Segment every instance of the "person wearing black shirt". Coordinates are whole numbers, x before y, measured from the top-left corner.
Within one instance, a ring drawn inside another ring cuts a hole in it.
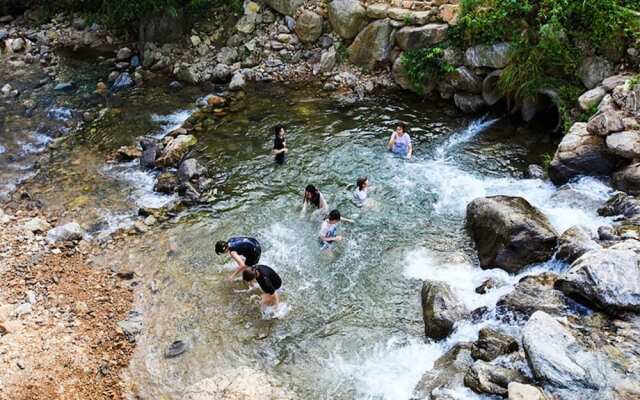
[[[282,283],[280,276],[271,268],[265,265],[258,265],[245,269],[242,274],[243,280],[250,284],[255,280],[259,285],[261,289],[264,293],[261,302],[261,307],[270,306],[277,306],[279,302],[279,298],[277,292],[277,290],[281,287]]]
[[[248,237],[233,237],[225,241],[218,241],[215,246],[216,254],[228,253],[238,266],[238,267],[226,280],[233,280],[236,276],[247,268],[255,265],[259,262],[261,254],[261,248],[259,243],[256,239]]]
[[[286,143],[286,131],[283,125],[276,125],[274,128],[274,133],[275,133],[273,150],[272,152],[275,156],[275,162],[281,165],[286,163],[286,157],[288,150]]]

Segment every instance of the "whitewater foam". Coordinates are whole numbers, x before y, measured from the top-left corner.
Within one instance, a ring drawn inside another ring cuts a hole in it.
[[[180,110],[170,114],[165,115],[153,114],[151,118],[153,122],[160,124],[159,130],[150,136],[156,139],[160,139],[164,138],[167,134],[176,129],[180,127],[191,115],[193,111],[191,110]]]
[[[500,119],[496,118],[489,118],[487,115],[471,122],[468,127],[461,131],[453,134],[448,137],[445,142],[436,148],[434,152],[434,159],[442,161],[450,151],[460,145],[469,141],[496,123]]]

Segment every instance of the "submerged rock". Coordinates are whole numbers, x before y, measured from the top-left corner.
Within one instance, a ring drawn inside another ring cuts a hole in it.
[[[175,341],[166,349],[165,354],[165,358],[174,358],[182,354],[186,351],[188,347],[186,343],[180,340],[176,340],[178,341]]]
[[[447,284],[443,282],[438,282],[424,281],[421,294],[423,314],[423,318],[425,326],[425,336],[438,340],[445,338],[453,331],[455,323],[467,317],[469,313],[463,303],[458,299]]]
[[[591,251],[579,258],[572,264],[570,269],[561,275],[555,286],[567,295],[611,314],[628,311],[640,313],[640,242],[633,240],[629,240],[609,248]]]
[[[575,123],[564,137],[559,145],[549,168],[549,176],[554,183],[558,185],[563,184],[574,178],[582,175],[595,176],[609,176],[615,169],[618,158],[607,151],[604,137],[587,132],[587,123]]]
[[[126,162],[134,160],[140,157],[143,153],[135,146],[122,146],[117,149],[114,155],[114,159],[118,162]]]
[[[177,188],[178,184],[178,177],[174,173],[170,172],[165,172],[159,175],[154,186],[154,191],[161,193],[170,194],[175,192]]]
[[[155,168],[155,161],[158,156],[160,152],[160,147],[158,143],[154,140],[149,138],[145,138],[140,141],[141,148],[143,149],[140,158],[140,164],[141,168],[146,169],[151,169]]]
[[[237,367],[220,372],[210,377],[200,381],[192,385],[185,390],[185,394],[182,400],[236,400],[261,399],[297,400],[299,397],[290,391],[274,378],[261,371],[247,367]]]
[[[498,267],[510,272],[518,272],[524,267],[532,263],[545,261],[553,255],[557,241],[557,234],[545,216],[536,208],[523,198],[504,196],[493,196],[475,199],[467,206],[467,223],[478,252],[481,267]]]
[[[201,166],[195,158],[191,158],[182,162],[178,170],[178,176],[181,182],[185,182],[203,175],[206,173],[206,169],[202,165]]]
[[[111,90],[114,92],[120,91],[130,87],[135,86],[135,82],[134,81],[131,77],[129,73],[125,72],[120,73],[118,76],[111,86]]]

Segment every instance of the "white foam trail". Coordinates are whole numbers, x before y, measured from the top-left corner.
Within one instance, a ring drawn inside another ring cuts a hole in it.
[[[191,110],[179,110],[179,111],[166,115],[151,114],[152,121],[160,124],[161,126],[159,130],[151,136],[157,139],[161,139],[165,137],[168,133],[180,127],[191,115],[193,111]]]
[[[0,154],[4,153],[6,152],[6,148],[1,144],[0,145]]]
[[[176,199],[176,195],[168,195],[155,192],[153,189],[155,182],[155,176],[153,173],[140,170],[137,160],[127,163],[107,165],[103,168],[106,174],[131,186],[130,196],[138,207],[160,208]]]
[[[435,149],[434,154],[434,159],[444,159],[448,152],[457,146],[461,144],[469,141],[499,120],[500,119],[494,118],[490,119],[486,116],[484,116],[471,122],[469,126],[461,132],[457,132],[448,137],[446,141]]]
[[[365,356],[350,360],[346,360],[337,354],[329,361],[328,373],[336,375],[341,381],[346,377],[353,379],[358,393],[358,398],[369,399],[409,399],[414,391],[415,386],[426,371],[432,368],[434,363],[445,351],[445,347],[438,343],[425,344],[423,341],[414,339],[404,340],[398,337],[392,337],[385,342],[377,345],[372,350],[360,352]]]
[[[72,110],[66,107],[53,107],[47,111],[47,117],[52,120],[63,121],[68,121],[72,116]]]
[[[32,141],[27,143],[21,142],[17,143],[21,145],[21,149],[18,155],[22,157],[30,155],[39,154],[46,150],[47,146],[53,139],[47,135],[37,132],[35,132],[30,135]]]
[[[411,165],[413,176],[421,175],[437,198],[434,208],[437,214],[464,217],[468,203],[478,197],[497,195],[518,196],[522,197],[541,210],[548,218],[551,223],[560,233],[574,225],[583,225],[595,232],[599,226],[610,223],[611,219],[597,216],[596,209],[607,200],[612,191],[608,186],[594,178],[586,177],[561,188],[556,188],[551,182],[534,179],[496,178],[476,176],[444,161],[426,161]]]

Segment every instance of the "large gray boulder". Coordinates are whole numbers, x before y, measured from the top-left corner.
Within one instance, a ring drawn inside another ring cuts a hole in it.
[[[547,313],[539,311],[532,315],[523,328],[522,341],[528,363],[535,377],[541,381],[557,387],[590,386],[590,377],[582,362],[581,351],[575,338],[568,329],[563,326]]]
[[[479,45],[469,48],[465,53],[465,65],[475,68],[478,67],[486,67],[496,69],[501,69],[508,65],[510,44],[506,43],[498,43],[491,45]]]
[[[312,43],[318,40],[318,39],[322,34],[322,30],[323,20],[321,16],[309,10],[303,10],[296,18],[295,32],[303,43]]]
[[[472,367],[468,370],[464,377],[464,384],[475,392],[480,394],[484,394],[506,396],[508,392],[508,386],[510,382],[528,383],[528,379],[515,369],[501,367],[481,360],[474,362]]]
[[[554,183],[558,185],[563,184],[574,178],[584,175],[591,176],[609,176],[615,169],[618,158],[607,151],[604,137],[592,134],[588,132],[586,123],[575,123],[564,137],[559,145],[552,161],[549,167],[549,176]]]
[[[415,27],[413,26],[404,27],[397,31],[395,37],[397,45],[404,50],[418,49],[432,46],[446,40],[448,25],[446,24],[437,24],[434,23]]]
[[[624,158],[633,159],[640,157],[640,131],[623,131],[610,134],[606,139],[606,144],[609,151]]]
[[[640,96],[640,85],[636,84],[637,85],[624,84],[626,85],[619,86],[614,89],[612,95],[612,99],[616,105],[636,118],[640,117]]]
[[[402,89],[416,91],[416,90],[411,83],[405,66],[402,61],[403,54],[399,55],[394,62],[392,69],[392,75],[395,81]]]
[[[279,13],[286,16],[291,16],[295,15],[296,11],[300,7],[304,4],[304,0],[266,0],[267,5],[274,9]]]
[[[593,250],[597,250],[602,248],[592,237],[591,231],[587,228],[583,226],[573,226],[565,231],[560,237],[558,243],[558,249],[556,253],[556,259],[563,260],[571,263],[587,252]]]
[[[488,74],[484,79],[482,83],[482,94],[483,98],[488,105],[492,106],[499,102],[504,96],[503,91],[499,89],[498,84],[500,77],[502,74],[502,70],[496,70]]]
[[[606,217],[622,215],[627,218],[630,218],[640,214],[640,200],[623,192],[616,192],[603,206],[598,209],[598,214]]]
[[[467,317],[469,312],[464,305],[457,297],[446,283],[440,282],[424,281],[421,293],[421,298],[426,336],[438,340],[445,338],[453,331],[455,323]]]
[[[605,96],[607,92],[603,87],[599,86],[589,90],[581,95],[578,99],[578,103],[580,107],[583,111],[589,111],[594,107],[598,105]]]
[[[640,242],[633,240],[628,240],[608,248],[588,252],[579,258],[572,264],[570,269],[561,275],[555,286],[569,296],[611,314],[628,311],[640,312]]]
[[[618,132],[624,130],[625,126],[620,114],[613,110],[607,110],[597,114],[590,119],[587,124],[587,130],[589,133],[601,136],[606,136],[614,132]]]
[[[178,171],[178,177],[181,182],[185,182],[198,177],[205,175],[206,169],[194,158],[190,158],[183,161],[180,165]]]
[[[458,343],[442,356],[436,360],[432,369],[425,373],[419,382],[416,386],[412,399],[436,399],[435,394],[445,389],[454,390],[462,386],[465,372],[473,365],[474,361],[470,353],[469,343]]]
[[[351,63],[362,67],[368,70],[372,70],[389,62],[390,54],[393,43],[393,29],[388,18],[383,20],[377,20],[366,26],[357,36],[349,48],[349,59]]]
[[[497,303],[498,309],[501,313],[505,313],[528,317],[537,311],[543,311],[555,315],[561,315],[571,310],[572,305],[560,290],[553,289],[558,276],[550,272],[538,275],[523,277],[513,291],[500,298]]]
[[[329,22],[336,33],[344,39],[352,39],[366,26],[367,22],[366,10],[361,4],[359,0],[333,0],[328,5],[327,14]]]
[[[498,267],[510,272],[516,273],[529,264],[545,261],[553,255],[557,241],[557,233],[543,214],[523,198],[506,196],[493,196],[474,199],[467,207],[467,223],[478,252],[481,267]]]
[[[480,94],[482,91],[482,80],[472,71],[466,67],[462,66],[457,68],[453,72],[449,73],[445,76],[445,81],[453,87],[455,91],[460,91],[469,93]]]
[[[515,338],[490,328],[484,328],[480,330],[478,340],[473,343],[471,350],[472,357],[477,360],[491,361],[498,357],[517,351],[519,347],[518,343]]]
[[[613,184],[616,189],[623,191],[629,194],[637,196],[640,195],[640,162],[635,162],[630,164],[624,168],[618,171],[613,174]]]
[[[585,87],[592,89],[599,85],[604,79],[612,75],[614,71],[613,65],[606,59],[602,57],[597,56],[595,57],[589,57],[584,59],[579,69],[578,74]]]
[[[459,110],[466,114],[471,114],[476,113],[485,109],[487,105],[482,96],[477,94],[455,93],[453,97],[455,105],[457,106]]]

